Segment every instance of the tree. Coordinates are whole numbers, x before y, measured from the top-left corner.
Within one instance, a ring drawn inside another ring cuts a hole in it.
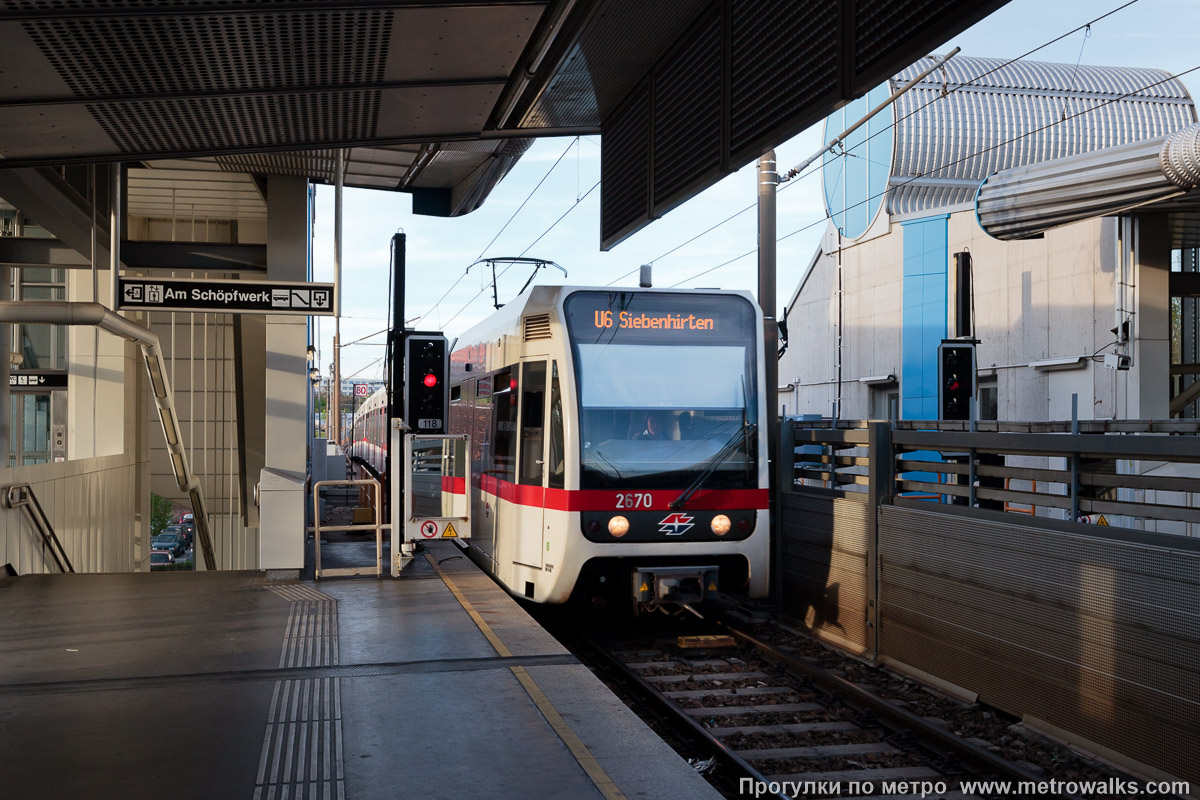
[[[152,493],[151,496],[151,530],[153,535],[160,534],[171,521],[173,510],[173,503],[167,499]]]

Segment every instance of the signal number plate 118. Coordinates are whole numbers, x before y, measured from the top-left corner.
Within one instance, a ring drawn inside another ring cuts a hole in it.
[[[417,420],[417,427],[421,430],[435,430],[441,427],[442,420],[438,418],[421,418]]]
[[[618,493],[616,496],[616,509],[635,509],[639,508],[648,509],[652,508],[652,493]]]

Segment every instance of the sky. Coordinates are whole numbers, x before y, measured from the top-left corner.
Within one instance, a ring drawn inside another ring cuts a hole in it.
[[[748,164],[605,253],[599,248],[600,138],[596,137],[538,139],[477,211],[455,219],[412,215],[410,194],[360,189],[344,189],[342,343],[366,339],[342,348],[342,377],[382,378],[383,335],[374,335],[388,327],[389,240],[400,229],[407,234],[407,286],[405,314],[411,328],[443,331],[452,340],[492,311],[491,272],[484,264],[468,269],[479,257],[531,256],[555,261],[568,271],[567,277],[552,268],[541,269],[534,282],[579,285],[637,285],[639,264],[652,263],[655,286],[712,287],[757,291],[757,236],[755,164]],[[1042,47],[1026,59],[1062,63],[1155,68],[1178,74],[1199,67],[1200,0],[1015,0],[932,52],[943,53],[958,45],[966,56],[1012,59]],[[779,303],[789,300],[827,225],[818,172],[780,187],[777,206],[777,270]],[[318,186],[313,242],[314,281],[333,280],[333,187]],[[823,147],[820,123],[775,148],[781,173],[811,156]],[[497,280],[500,303],[512,301],[531,274],[530,268],[516,265]],[[328,375],[332,357],[333,319],[319,320],[318,353],[322,373]],[[1200,69],[1180,77],[1194,98],[1200,98]],[[1115,9],[1121,10],[1046,47],[1041,46]],[[684,245],[716,224],[717,228]]]

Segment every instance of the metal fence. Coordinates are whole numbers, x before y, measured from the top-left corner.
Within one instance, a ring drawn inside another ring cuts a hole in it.
[[[904,670],[932,678],[1037,725],[1149,772],[1200,781],[1200,687],[1193,674],[1200,657],[1200,538],[1177,534],[1195,531],[1200,480],[1200,429],[1194,419],[1163,422],[979,423],[914,422],[784,423],[779,469],[780,575],[783,610],[820,637]]]

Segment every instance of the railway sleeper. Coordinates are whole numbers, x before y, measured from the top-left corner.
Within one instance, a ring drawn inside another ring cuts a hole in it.
[[[759,735],[786,735],[817,732],[834,732],[863,730],[852,722],[838,721],[828,722],[800,723],[793,723],[773,725],[758,725],[708,729],[708,733],[716,738],[725,738],[740,735],[754,736]]]
[[[817,759],[866,754],[895,754],[901,752],[885,742],[864,743],[754,749],[738,749],[738,754],[747,761],[756,760],[794,758]]]

